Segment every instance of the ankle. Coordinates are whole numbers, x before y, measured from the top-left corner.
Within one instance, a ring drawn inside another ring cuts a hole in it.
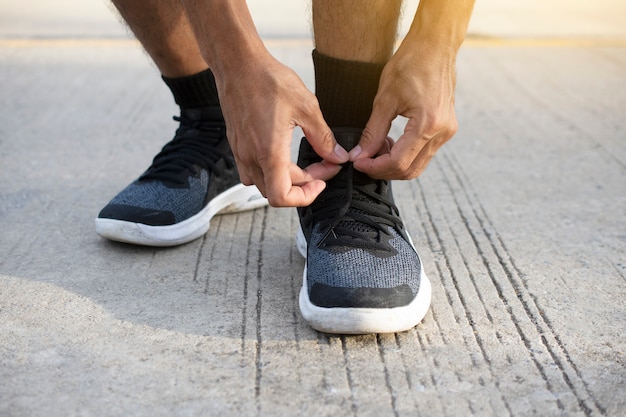
[[[183,109],[189,109],[220,106],[219,99],[214,76],[210,69],[189,76],[173,78],[162,76],[163,80],[170,89],[174,97],[176,103]]]
[[[313,50],[313,59],[315,70],[315,83],[316,93],[322,113],[328,125],[332,128],[339,127],[364,128],[371,114],[374,98],[377,92],[380,77],[384,64],[342,60],[324,55],[315,50]]]

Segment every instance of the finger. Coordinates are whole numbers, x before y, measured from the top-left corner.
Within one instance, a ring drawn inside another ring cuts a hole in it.
[[[262,195],[267,198],[263,174],[259,167],[249,165],[244,173],[241,169],[239,172],[240,181],[247,186],[253,185],[257,187]]]
[[[318,102],[315,99],[315,104],[308,107],[308,113],[295,123],[301,127],[309,143],[321,158],[335,164],[343,164],[349,160],[349,156],[347,151],[342,146],[337,143],[332,131],[323,118]]]
[[[325,161],[312,164],[303,169],[301,169],[295,165],[292,165],[291,173],[292,183],[295,185],[302,185],[308,182],[319,180],[325,181],[337,175],[343,166],[340,165],[332,164]]]
[[[264,176],[268,200],[271,205],[277,207],[284,207],[305,206],[310,205],[325,187],[325,182],[321,180],[315,179],[308,173],[304,172],[294,164],[289,162],[285,164],[274,164],[264,171]],[[294,176],[296,181],[292,181],[292,175]],[[298,184],[294,186],[294,182]]]
[[[434,156],[437,151],[443,143],[438,146],[435,144],[439,143],[434,141],[429,143],[424,147],[422,151],[418,157],[414,162],[411,168],[413,173],[410,178],[415,178],[421,175],[424,171]]]
[[[255,176],[251,169],[249,164],[246,164],[242,161],[235,157],[236,165],[239,177],[241,183],[246,186],[255,185],[254,177]]]
[[[354,161],[354,168],[363,172],[373,178],[382,179],[408,179],[416,176],[416,167],[421,165],[415,161],[419,158],[423,149],[428,145],[431,140],[423,137],[416,139],[412,138],[408,139],[404,134],[393,146],[389,152],[374,158],[365,158]]]
[[[358,159],[353,162],[354,168],[359,171],[363,172],[372,178],[379,179],[395,179],[392,174],[393,170],[391,168],[394,163],[391,153],[387,153],[374,158],[368,158]]]
[[[411,179],[419,177],[424,171],[434,156],[437,151],[446,141],[440,140],[434,140],[428,142],[422,149],[409,168],[409,169],[404,172],[399,174],[399,179]]]
[[[369,158],[377,154],[386,141],[391,125],[392,121],[396,116],[395,112],[391,110],[391,106],[384,106],[379,104],[375,101],[371,115],[362,133],[359,143],[349,152],[350,160],[354,162],[358,159],[365,158]]]
[[[383,143],[376,156],[379,156],[385,154],[390,153],[391,149],[394,145],[395,144],[394,140],[390,137],[387,137],[385,141]]]

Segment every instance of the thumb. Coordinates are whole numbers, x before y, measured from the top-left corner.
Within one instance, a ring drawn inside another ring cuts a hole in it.
[[[381,147],[387,143],[387,136],[390,130],[392,121],[396,115],[389,111],[389,107],[379,105],[377,106],[375,101],[371,115],[362,133],[359,143],[349,153],[351,162],[359,159],[372,157],[377,154]]]

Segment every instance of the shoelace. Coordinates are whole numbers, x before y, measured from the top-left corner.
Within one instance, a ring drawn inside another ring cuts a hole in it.
[[[193,120],[183,115],[180,117],[174,115],[173,120],[180,122],[180,125],[173,140],[166,144],[155,157],[149,169],[141,176],[139,180],[156,180],[165,181],[179,185],[185,185],[187,180],[179,175],[195,165],[211,171],[219,160],[223,158],[229,167],[234,166],[234,161],[229,153],[217,147],[225,139],[225,122],[213,121]]]
[[[333,181],[332,191],[324,192],[321,198],[312,205],[313,212],[309,219],[304,220],[310,225],[314,218],[319,220],[320,229],[325,234],[317,246],[347,246],[378,250],[391,250],[388,241],[390,237],[390,228],[403,228],[397,207],[388,199],[377,191],[379,181],[360,181],[354,177],[366,176],[356,172],[350,162]]]

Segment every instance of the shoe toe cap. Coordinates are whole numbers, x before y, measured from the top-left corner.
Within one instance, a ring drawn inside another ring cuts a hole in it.
[[[309,294],[311,302],[319,307],[330,308],[391,308],[405,306],[411,303],[415,297],[412,290],[409,285],[405,284],[396,287],[384,288],[372,288],[368,287],[354,288],[347,288],[328,285],[321,283],[314,283],[311,288]]]
[[[97,218],[104,218],[156,226],[172,225],[176,222],[174,214],[169,211],[150,209],[121,204],[109,204],[102,209]]]

